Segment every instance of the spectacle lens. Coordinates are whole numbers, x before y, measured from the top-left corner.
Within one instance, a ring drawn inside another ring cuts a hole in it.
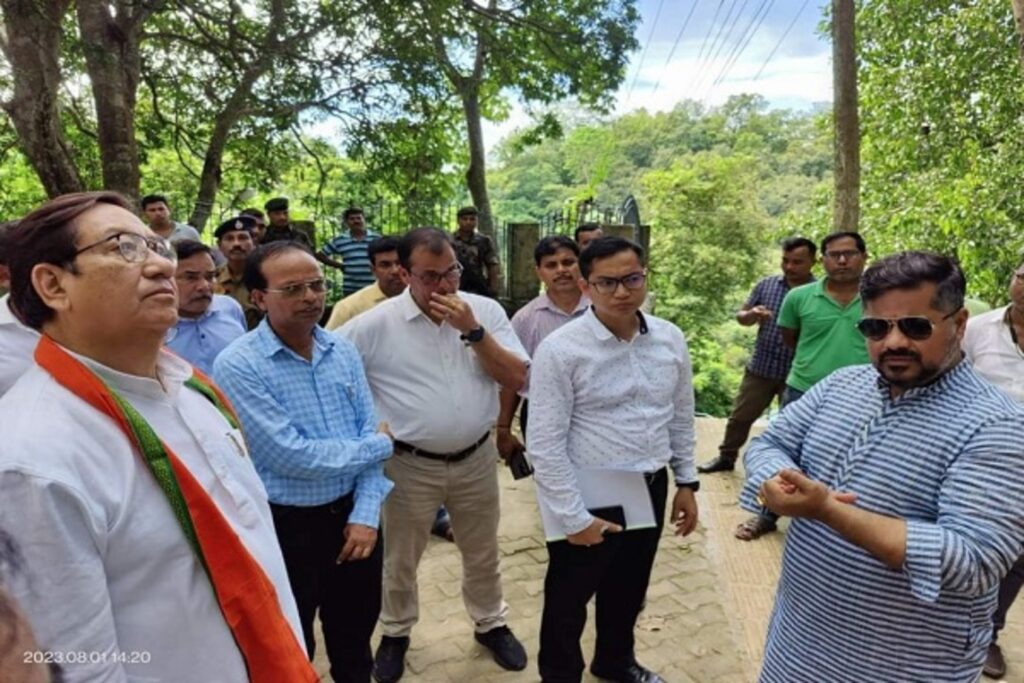
[[[934,324],[928,318],[921,316],[913,316],[893,320],[881,318],[862,318],[856,326],[863,336],[874,341],[879,341],[887,337],[895,325],[905,337],[913,340],[920,341],[928,339],[933,334]]]

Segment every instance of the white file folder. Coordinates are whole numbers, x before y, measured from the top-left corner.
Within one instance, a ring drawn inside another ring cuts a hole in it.
[[[627,530],[656,527],[652,503],[644,475],[640,472],[603,469],[576,469],[576,479],[586,508],[590,509],[617,506],[623,506]],[[566,531],[539,491],[537,491],[538,505],[547,542],[565,540]]]

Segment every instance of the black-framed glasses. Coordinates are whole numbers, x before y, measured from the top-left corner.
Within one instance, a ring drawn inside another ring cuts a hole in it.
[[[112,241],[117,241],[117,251],[126,262],[133,263],[140,263],[145,261],[150,252],[173,263],[177,263],[177,255],[175,249],[167,239],[158,236],[148,237],[131,232],[117,232],[102,239],[79,249],[73,254],[72,260],[84,252]]]
[[[410,273],[415,277],[421,281],[424,285],[432,287],[437,285],[443,279],[453,284],[458,283],[463,272],[463,268],[461,264],[457,262],[442,273],[438,273],[433,271],[428,271],[422,274]]]
[[[292,284],[277,288],[267,288],[263,291],[277,293],[284,298],[293,299],[303,297],[307,289],[316,294],[321,294],[325,292],[326,288],[325,280],[321,278],[311,280]]]
[[[895,325],[903,335],[909,339],[917,341],[922,341],[931,337],[937,324],[925,316],[909,316],[895,319],[870,317],[862,318],[857,324],[857,328],[863,336],[873,341],[880,341],[889,335]],[[940,318],[942,322],[956,314],[960,310],[958,309]]]
[[[632,273],[620,278],[600,277],[588,281],[590,285],[600,294],[605,295],[610,295],[616,292],[620,284],[627,290],[634,291],[643,287],[646,281],[646,271]]]
[[[825,258],[835,261],[844,260],[850,260],[863,254],[860,250],[837,250],[835,251],[827,251],[823,254]]]

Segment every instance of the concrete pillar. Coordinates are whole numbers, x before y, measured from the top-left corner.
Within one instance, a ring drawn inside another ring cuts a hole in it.
[[[508,259],[506,270],[508,299],[506,307],[510,314],[538,295],[540,283],[536,273],[533,254],[540,237],[540,225],[536,223],[507,223]]]

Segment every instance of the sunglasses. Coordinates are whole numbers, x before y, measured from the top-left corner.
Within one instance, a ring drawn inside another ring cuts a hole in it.
[[[925,340],[931,337],[937,324],[923,316],[909,316],[901,318],[893,319],[867,317],[860,320],[857,324],[857,328],[863,336],[873,341],[880,341],[889,335],[895,325],[903,335],[909,339],[917,341]],[[957,313],[958,309],[942,317],[940,321],[948,319]]]

